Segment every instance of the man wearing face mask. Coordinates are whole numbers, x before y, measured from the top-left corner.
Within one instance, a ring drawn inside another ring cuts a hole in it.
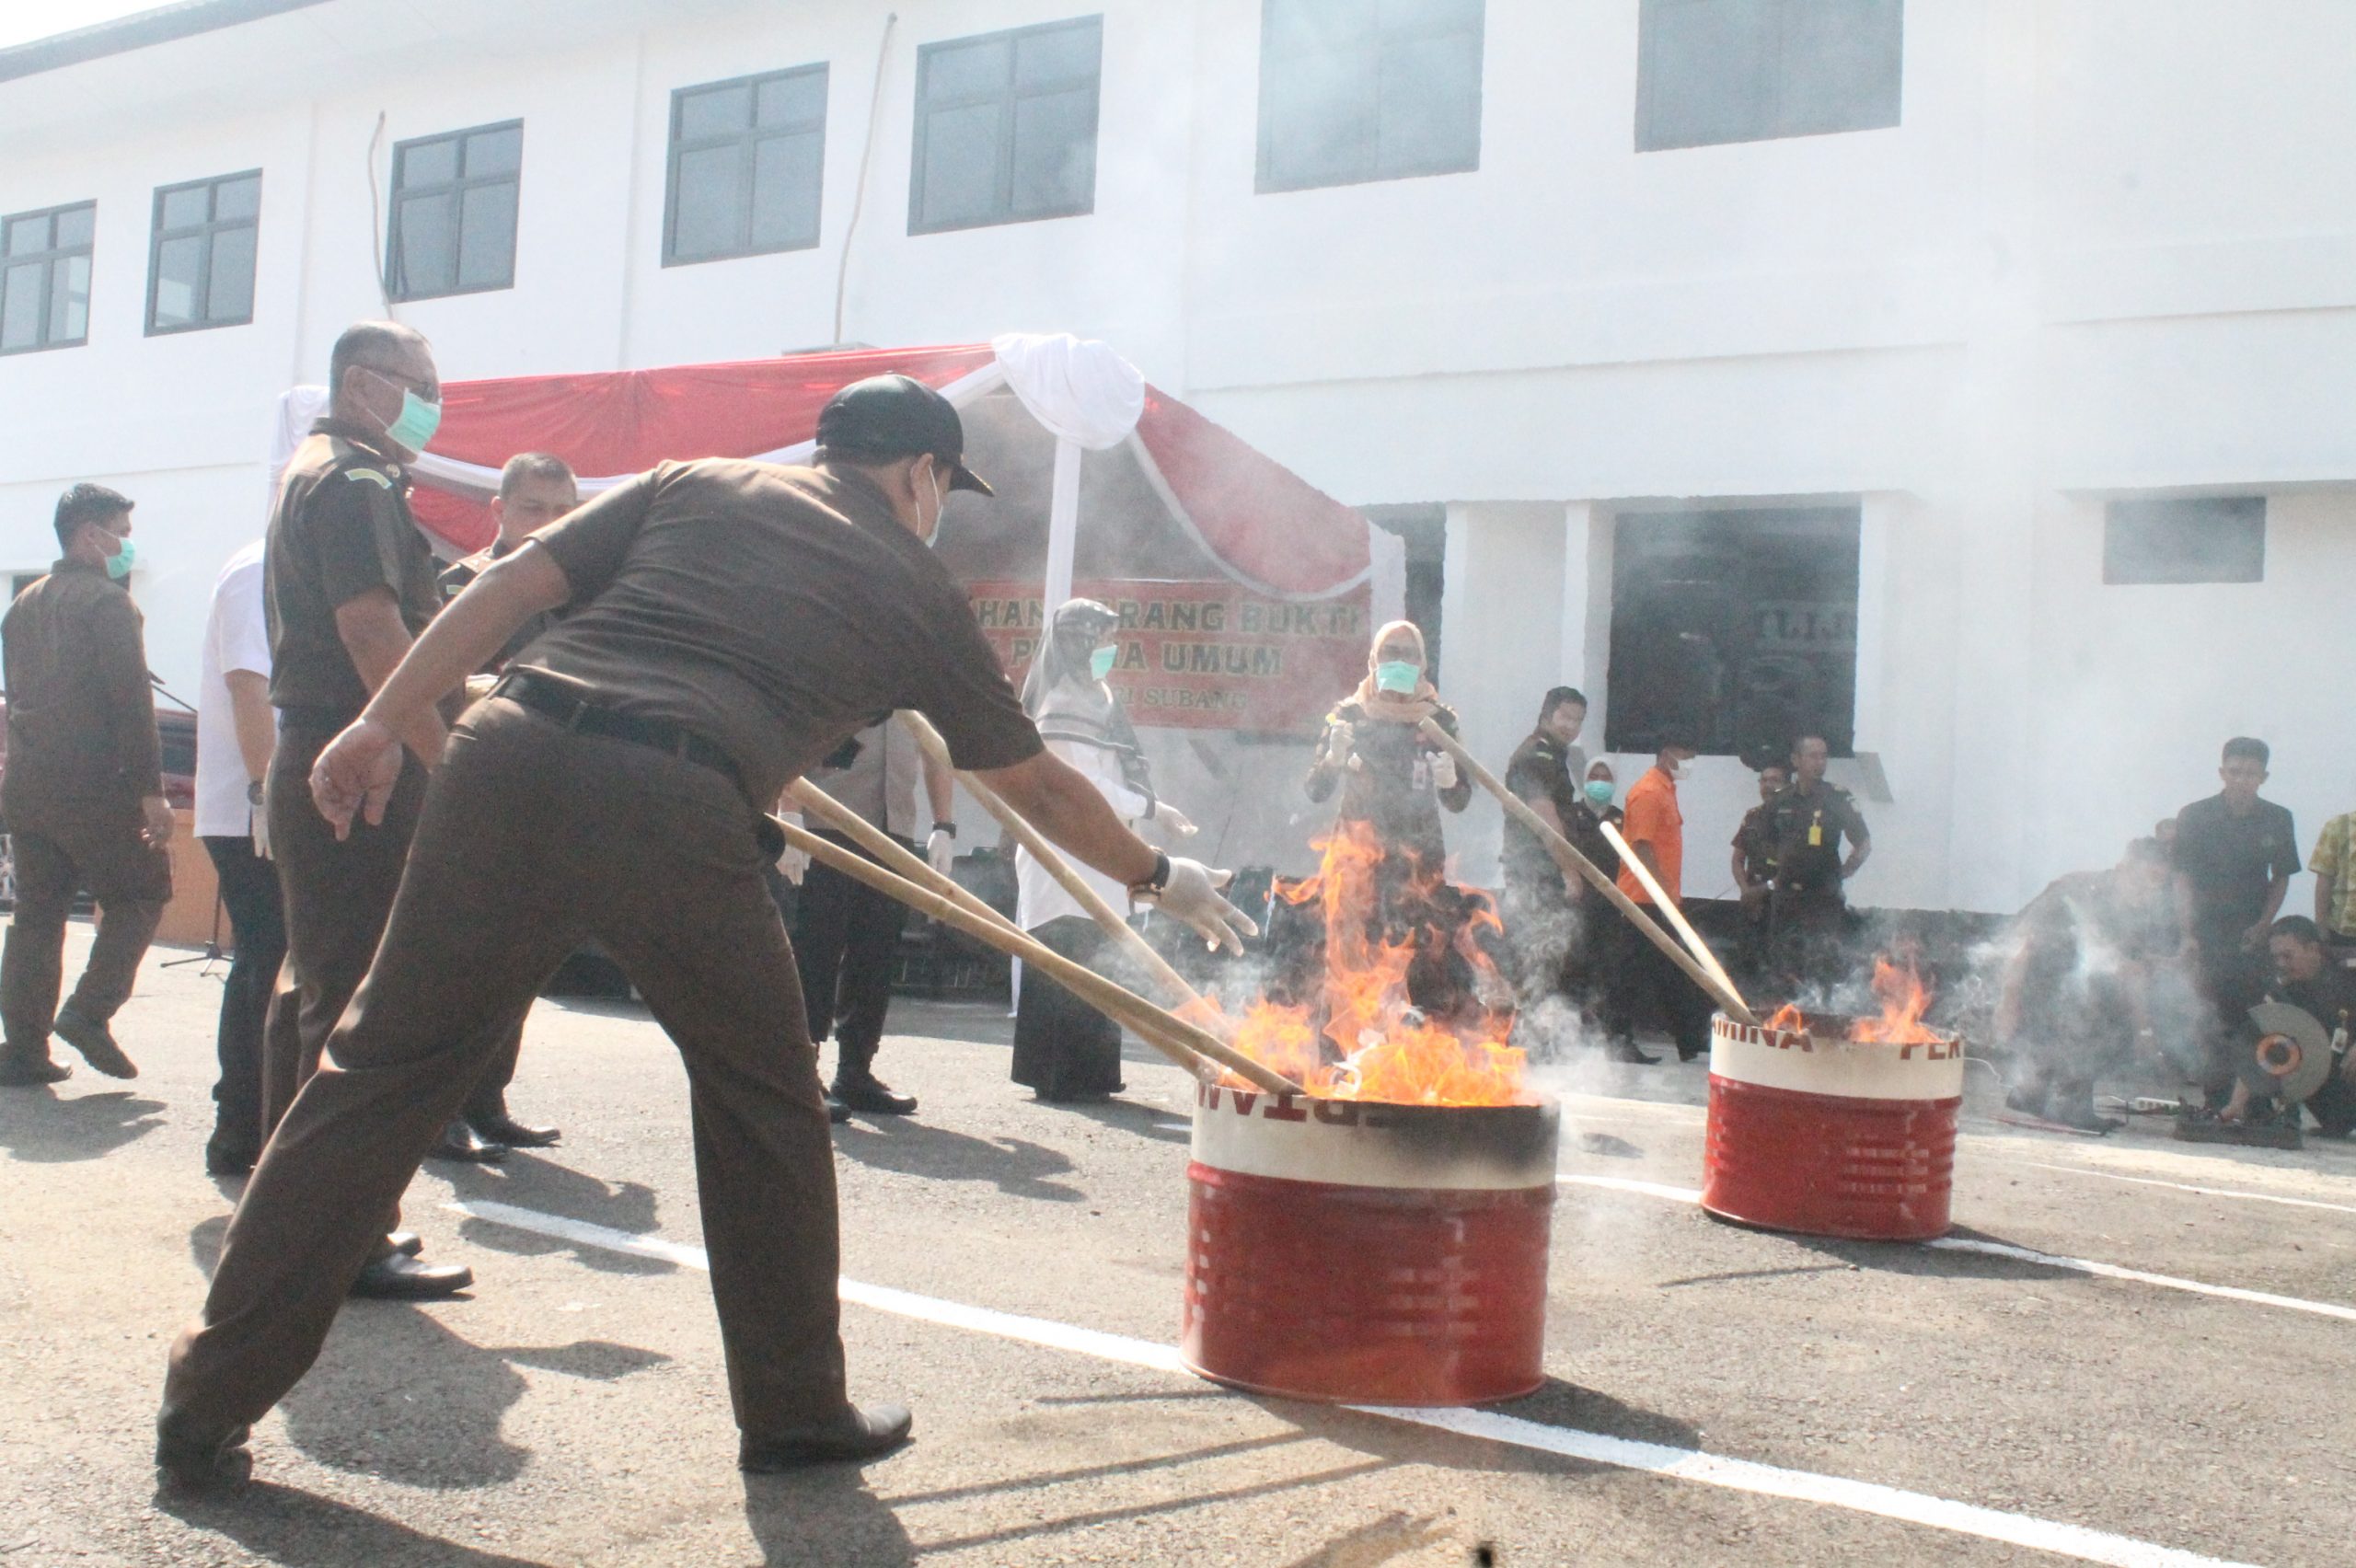
[[[110,1020],[126,998],[172,887],[166,846],[175,824],[161,788],[158,742],[140,615],[123,585],[133,561],[130,500],[104,486],[76,484],[59,500],[53,520],[63,557],[17,597],[0,624],[7,706],[6,764],[0,792],[16,858],[17,902],[0,965],[0,1084],[30,1087],[62,1080],[71,1070],[50,1057],[52,1031],[103,1075],[129,1079],[138,1071],[110,1034]],[[58,1010],[64,925],[75,890],[88,890],[99,905],[98,928],[83,974],[63,1010]]]
[[[567,610],[466,716],[436,773],[405,879],[365,984],[245,1190],[199,1323],[174,1345],[158,1427],[157,1464],[173,1482],[202,1487],[239,1480],[248,1427],[286,1393],[316,1356],[377,1225],[470,1087],[496,1041],[466,1020],[510,1017],[575,946],[595,939],[629,975],[684,1057],[689,1078],[701,1220],[745,1471],[875,1456],[906,1440],[909,1412],[849,1401],[839,1321],[834,1149],[792,952],[762,875],[783,844],[765,813],[785,785],[885,712],[915,708],[934,721],[958,767],[974,770],[1057,845],[1223,946],[1256,928],[1218,894],[1218,875],[1138,840],[1078,770],[1045,753],[954,578],[928,548],[951,488],[988,493],[965,466],[956,409],[921,383],[891,375],[845,387],[822,412],[814,467],[722,459],[664,465],[606,490],[484,572],[445,611],[314,765],[309,784],[331,835],[370,832],[407,778],[401,746],[439,741],[432,706],[537,612]]]
[[[431,705],[404,723],[410,754],[379,818],[337,835],[312,803],[308,775],[318,753],[381,686],[440,604],[433,557],[408,508],[406,466],[428,443],[439,421],[439,379],[425,339],[398,323],[362,322],[342,332],[329,356],[330,409],[288,461],[267,534],[264,559],[265,609],[271,647],[270,698],[280,717],[266,789],[268,835],[282,886],[288,942],[286,982],[273,999],[264,1042],[263,1124],[266,1135],[318,1066],[324,1046],[368,969],[401,880],[430,767],[444,744],[443,721]],[[472,1284],[464,1266],[422,1264],[412,1256],[413,1239],[377,1231],[364,1266],[338,1282],[360,1295],[415,1299],[448,1296]]]

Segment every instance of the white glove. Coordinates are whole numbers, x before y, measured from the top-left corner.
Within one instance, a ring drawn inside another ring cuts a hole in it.
[[[807,852],[789,844],[780,854],[775,863],[778,870],[790,882],[798,887],[802,884],[811,859]]]
[[[253,850],[257,857],[266,860],[271,858],[269,828],[266,804],[251,806],[249,813],[250,829]]]
[[[950,876],[956,851],[956,840],[954,833],[945,827],[936,827],[930,832],[926,844],[926,858],[932,870],[942,877]]]
[[[1173,836],[1179,837],[1190,837],[1197,833],[1197,825],[1178,809],[1165,801],[1157,801],[1151,820],[1161,824]]]
[[[1356,760],[1353,754],[1355,735],[1352,724],[1345,721],[1334,721],[1329,724],[1325,744],[1325,759],[1330,766],[1341,766]]]
[[[1243,938],[1258,935],[1258,925],[1222,896],[1220,891],[1232,883],[1234,873],[1230,870],[1214,870],[1193,859],[1171,856],[1169,879],[1160,894],[1141,894],[1138,895],[1157,903],[1163,911],[1203,935],[1212,949],[1226,948],[1241,956]]]
[[[1454,788],[1459,781],[1457,767],[1452,755],[1444,751],[1431,753],[1430,774],[1436,790],[1445,790]]]

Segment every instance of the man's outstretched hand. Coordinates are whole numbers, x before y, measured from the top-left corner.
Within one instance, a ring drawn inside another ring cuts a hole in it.
[[[380,825],[402,766],[402,743],[387,725],[363,717],[349,725],[318,755],[309,780],[313,801],[323,816],[331,824],[340,841],[346,837],[355,814],[363,815],[368,825]]]

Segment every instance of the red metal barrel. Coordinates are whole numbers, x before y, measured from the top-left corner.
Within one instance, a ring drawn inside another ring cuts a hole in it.
[[[1958,1110],[1961,1101],[1964,1050],[1959,1041],[1904,1045],[1852,1042],[1841,1033],[1748,1027],[1720,1015],[1715,1021],[1705,1136],[1703,1208],[1725,1218],[1773,1229],[1848,1239],[1906,1240],[1936,1238],[1949,1228]]]
[[[1206,1378],[1255,1391],[1312,1401],[1392,1405],[1454,1405],[1493,1401],[1526,1394],[1542,1383],[1546,1285],[1559,1116],[1557,1106],[1432,1107],[1315,1100],[1202,1085],[1195,1118],[1181,1350],[1186,1365]]]

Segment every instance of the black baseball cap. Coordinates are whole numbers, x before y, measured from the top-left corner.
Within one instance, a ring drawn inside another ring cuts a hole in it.
[[[856,461],[885,462],[928,453],[949,468],[949,488],[992,495],[992,488],[963,464],[963,424],[955,408],[936,390],[903,375],[884,375],[852,383],[837,391],[820,412],[815,442],[828,453]]]

